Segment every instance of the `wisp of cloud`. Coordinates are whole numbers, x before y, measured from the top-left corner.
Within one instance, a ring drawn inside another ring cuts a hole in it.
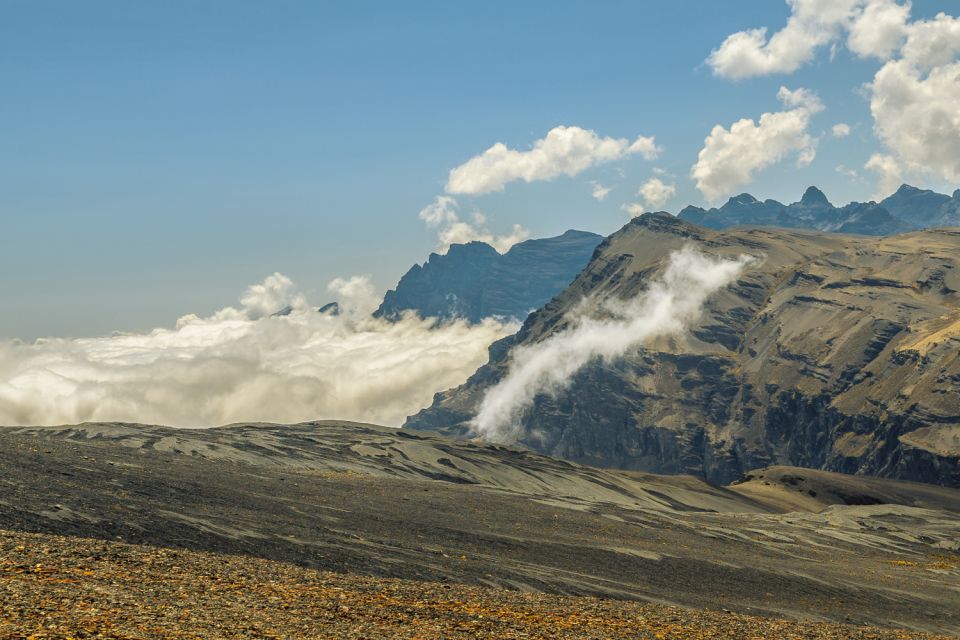
[[[733,282],[754,258],[745,255],[733,260],[708,256],[691,247],[686,247],[670,254],[666,271],[641,294],[632,300],[607,300],[600,306],[606,314],[603,318],[580,316],[568,328],[539,343],[515,349],[507,375],[485,394],[471,427],[476,434],[490,441],[505,443],[514,442],[524,435],[522,420],[525,411],[531,407],[536,396],[543,393],[556,394],[566,389],[577,372],[594,359],[612,361],[625,355],[629,350],[657,337],[679,333],[697,319],[707,298],[713,293]]]
[[[64,424],[85,421],[131,421],[187,427],[211,426],[241,421],[292,422],[323,418],[352,420],[399,426],[408,415],[429,404],[435,392],[460,384],[486,360],[489,344],[515,331],[518,327],[489,320],[476,326],[457,322],[435,326],[435,322],[410,316],[393,323],[369,317],[370,286],[362,278],[338,279],[330,287],[340,298],[342,315],[322,314],[309,307],[288,278],[276,273],[243,294],[240,308],[228,307],[209,317],[184,316],[174,328],[159,328],[147,333],[83,339],[42,339],[30,345],[16,342],[0,343],[0,425]]]

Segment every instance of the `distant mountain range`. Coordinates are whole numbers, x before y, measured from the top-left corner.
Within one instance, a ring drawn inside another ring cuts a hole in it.
[[[734,226],[774,226],[866,235],[889,235],[926,228],[960,226],[960,190],[955,191],[952,197],[929,190],[923,190],[904,184],[897,192],[880,202],[852,203],[839,208],[831,204],[823,192],[812,186],[808,188],[799,202],[786,205],[771,199],[761,201],[746,193],[732,198],[720,208],[705,209],[690,205],[679,212],[680,218],[691,223],[719,230]]]
[[[490,316],[523,320],[532,311],[541,307],[566,287],[586,266],[603,237],[589,232],[570,230],[558,237],[530,240],[516,244],[506,254],[500,254],[491,246],[482,242],[452,245],[445,255],[431,254],[426,264],[413,266],[401,279],[395,289],[387,292],[375,316],[394,320],[407,311],[412,311],[423,317],[435,317],[445,320],[460,318],[476,323]]]

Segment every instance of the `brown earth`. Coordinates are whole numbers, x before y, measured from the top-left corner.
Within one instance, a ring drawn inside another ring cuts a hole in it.
[[[364,577],[311,570],[289,564],[244,556],[214,554],[0,530],[0,638],[44,640],[119,639],[335,638],[504,639],[518,638],[727,639],[828,639],[891,640],[944,638],[930,634],[815,622],[797,622],[711,610],[696,611],[663,605],[528,593],[439,583]]]

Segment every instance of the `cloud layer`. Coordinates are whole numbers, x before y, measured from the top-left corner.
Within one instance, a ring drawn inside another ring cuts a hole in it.
[[[291,422],[322,418],[337,418],[399,426],[406,416],[429,404],[434,392],[458,385],[487,360],[487,346],[517,328],[491,321],[474,326],[454,322],[436,328],[431,321],[409,317],[395,324],[368,318],[361,312],[369,306],[370,285],[360,277],[332,282],[332,289],[339,292],[344,315],[335,317],[318,313],[305,305],[288,278],[276,273],[244,294],[241,308],[227,308],[205,319],[193,315],[182,318],[174,329],[157,329],[149,333],[84,339],[46,339],[32,344],[0,343],[0,424],[15,425],[76,423],[83,421],[131,421],[183,426],[212,426],[238,421]],[[270,315],[286,306],[293,310],[285,316]]]
[[[790,155],[797,155],[797,166],[806,166],[815,158],[816,141],[808,131],[811,117],[824,109],[816,94],[804,89],[791,90],[781,86],[777,97],[786,107],[783,111],[763,113],[758,121],[746,118],[733,123],[729,129],[717,124],[706,139],[697,161],[691,169],[691,176],[696,182],[696,187],[712,202],[728,194],[736,188],[751,183],[755,173],[783,160]]]
[[[610,300],[601,305],[606,317],[598,318],[584,316],[575,319],[572,326],[539,343],[514,350],[509,370],[504,378],[486,393],[471,427],[477,434],[491,441],[509,443],[523,436],[522,416],[532,405],[536,396],[543,393],[558,394],[569,386],[575,374],[593,360],[614,361],[643,343],[659,336],[681,332],[697,319],[707,298],[713,293],[733,282],[753,259],[746,256],[733,260],[713,258],[688,247],[671,254],[664,275],[652,283],[647,291],[636,298],[628,301]]]
[[[505,144],[498,142],[485,151],[450,171],[446,191],[451,194],[479,195],[502,190],[508,183],[520,180],[529,182],[553,179],[561,175],[574,176],[596,165],[608,163],[637,153],[647,159],[654,159],[659,151],[653,138],[640,136],[633,141],[621,138],[600,137],[593,131],[574,126],[558,126],[548,132],[545,137],[534,142],[531,150],[523,151],[508,148]]]

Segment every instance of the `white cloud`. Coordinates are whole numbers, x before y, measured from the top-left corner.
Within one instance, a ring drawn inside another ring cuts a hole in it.
[[[728,36],[721,46],[710,54],[707,61],[716,75],[732,79],[739,79],[775,73],[791,73],[812,60],[817,49],[832,42],[841,32],[841,27],[853,18],[856,8],[862,4],[862,0],[788,0],[791,14],[785,27],[768,38],[768,28],[758,28],[741,31]]]
[[[613,189],[605,186],[598,182],[595,181],[591,183],[592,185],[592,197],[598,201],[603,201],[611,191]]]
[[[667,184],[655,177],[650,179],[641,186],[638,191],[638,195],[643,197],[647,207],[654,209],[662,208],[667,201],[674,196],[676,192],[676,188],[674,184]]]
[[[812,61],[818,49],[830,44],[830,61],[834,59],[840,39],[847,33],[846,46],[858,56],[886,59],[899,48],[907,34],[911,3],[892,0],[786,0],[791,12],[786,25],[769,37],[767,27],[744,30],[728,36],[718,49],[714,50],[706,60],[716,75],[732,79],[739,79],[777,73],[791,73]]]
[[[447,252],[451,244],[460,244],[476,241],[484,242],[492,246],[502,254],[515,244],[529,238],[530,232],[518,224],[514,224],[508,234],[495,235],[486,229],[486,217],[480,213],[474,213],[472,222],[463,221],[458,214],[458,202],[450,196],[437,196],[434,202],[422,209],[419,216],[428,226],[438,228],[439,245],[437,251],[442,254]]]
[[[960,62],[935,67],[925,74],[905,59],[889,62],[878,71],[871,85],[871,107],[876,135],[895,155],[899,164],[909,171],[933,175],[951,182],[960,182],[960,74]]]
[[[631,203],[625,203],[621,205],[621,209],[627,213],[632,217],[636,217],[642,215],[645,211],[644,206],[640,203],[633,202]]]
[[[518,180],[529,182],[553,179],[561,175],[572,177],[593,166],[614,161],[637,153],[647,159],[654,159],[659,152],[653,137],[639,137],[632,142],[622,138],[601,138],[593,131],[574,126],[558,126],[548,132],[545,137],[535,142],[530,150],[524,151],[509,149],[505,144],[498,142],[482,153],[450,171],[446,191],[452,194],[478,195],[502,190],[506,184]]]
[[[44,339],[32,344],[0,342],[0,424],[17,425],[78,423],[84,421],[127,421],[184,426],[210,426],[239,421],[292,422],[324,418],[345,419],[399,426],[405,417],[430,404],[433,393],[463,383],[486,359],[489,344],[518,328],[490,321],[474,326],[456,322],[437,325],[411,316],[395,323],[359,316],[332,317],[305,307],[282,317],[268,315],[273,306],[301,298],[287,278],[276,274],[244,296],[244,308],[228,309],[208,318],[184,316],[175,329],[158,328],[148,333],[85,339]],[[363,278],[347,278],[331,283],[345,307],[370,292]],[[284,290],[286,297],[261,292]]]
[[[903,182],[903,170],[896,158],[890,155],[878,154],[873,154],[865,165],[866,170],[874,172],[878,175],[878,191],[873,195],[872,199],[878,201],[893,193]]]
[[[859,175],[857,171],[853,169],[849,168],[842,164],[836,167],[835,170],[837,173],[846,177],[853,180],[859,179]]]
[[[925,71],[953,62],[960,50],[960,19],[940,12],[933,20],[916,21],[910,24],[907,31],[908,37],[901,52],[902,59],[910,65],[921,71]]]
[[[886,59],[902,44],[907,32],[906,24],[910,14],[911,6],[910,1],[900,4],[893,0],[870,0],[850,24],[847,44],[851,51],[861,57],[872,57]]]
[[[647,291],[632,300],[607,300],[599,304],[603,312],[600,318],[582,316],[571,319],[571,326],[538,343],[513,350],[508,373],[485,394],[471,428],[479,435],[494,442],[514,442],[524,436],[523,415],[532,405],[536,396],[543,393],[557,394],[568,388],[575,374],[592,361],[614,362],[636,347],[659,336],[679,334],[698,318],[708,297],[734,281],[753,258],[742,256],[736,260],[713,258],[688,247],[671,253],[665,273],[652,283]]]
[[[881,192],[906,173],[918,180],[929,178],[957,183],[960,179],[960,110],[957,106],[960,95],[960,19],[942,12],[932,19],[910,21],[911,3],[907,0],[787,0],[792,12],[785,27],[768,39],[763,28],[732,34],[708,59],[716,74],[733,79],[778,72],[790,73],[810,61],[818,47],[830,43],[834,49],[845,32],[847,46],[855,55],[880,59],[885,63],[868,86],[875,133],[886,149],[870,159],[867,168],[880,174]]]
[[[778,95],[779,100],[790,109],[762,114],[758,122],[746,118],[733,123],[728,130],[718,124],[713,128],[699,154],[697,163],[691,168],[691,177],[695,179],[697,188],[710,200],[717,200],[738,187],[752,182],[754,173],[781,161],[790,154],[796,154],[798,166],[806,166],[815,158],[816,141],[808,132],[808,126],[813,115],[823,110],[823,105],[815,94],[805,89],[790,90],[781,86]]]
[[[335,296],[340,313],[357,318],[373,313],[380,304],[380,299],[373,284],[367,276],[353,276],[348,278],[336,278],[329,283],[327,288],[329,292]]]
[[[838,123],[833,126],[831,130],[832,136],[836,138],[843,138],[848,136],[851,132],[851,128],[848,124],[842,123]]]

